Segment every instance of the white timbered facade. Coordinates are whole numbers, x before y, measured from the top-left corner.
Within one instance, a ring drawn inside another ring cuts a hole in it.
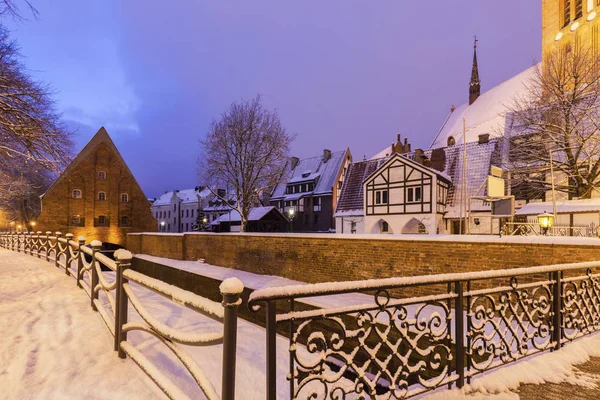
[[[399,154],[395,154],[370,175],[363,183],[364,203],[365,233],[427,233],[431,234],[444,233],[443,213],[444,213],[450,185],[450,181],[440,173]]]

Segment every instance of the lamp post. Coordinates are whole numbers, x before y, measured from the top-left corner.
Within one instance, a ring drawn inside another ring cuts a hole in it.
[[[202,218],[203,225],[202,230],[205,231],[207,230],[206,227],[208,220],[206,216]]]
[[[160,223],[162,233],[163,231],[164,233],[165,222],[166,221],[161,221]]]
[[[294,232],[293,231],[293,220],[295,215],[295,211],[293,207],[288,210],[288,215],[290,219],[290,233]]]
[[[553,223],[554,215],[546,212],[542,213],[537,216],[539,226],[540,226],[541,230],[544,235],[547,235],[549,229],[552,227]]]

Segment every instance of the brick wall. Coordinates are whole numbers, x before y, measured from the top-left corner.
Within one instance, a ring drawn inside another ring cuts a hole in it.
[[[574,262],[600,260],[600,239],[542,238],[528,238],[527,244],[520,238],[464,237],[440,237],[428,236],[424,239],[406,236],[379,238],[369,235],[342,235],[220,234],[191,233],[178,235],[129,234],[127,248],[133,252],[182,260],[196,260],[202,258],[211,264],[262,274],[276,275],[295,280],[313,283],[319,282],[424,275],[428,274],[488,270]]]

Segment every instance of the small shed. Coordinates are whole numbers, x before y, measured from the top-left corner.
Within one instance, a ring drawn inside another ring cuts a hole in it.
[[[250,210],[246,232],[289,232],[289,221],[278,209],[272,206],[256,207]],[[239,232],[241,227],[241,216],[237,210],[232,210],[211,223],[212,230],[216,232]]]

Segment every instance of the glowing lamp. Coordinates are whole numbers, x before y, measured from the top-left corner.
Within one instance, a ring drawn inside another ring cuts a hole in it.
[[[579,22],[576,22],[571,25],[570,30],[573,32],[578,29],[579,25]]]
[[[205,216],[203,219],[203,223],[206,224],[207,223],[207,219]]]
[[[596,12],[592,12],[588,15],[587,20],[588,21],[592,21],[596,16],[597,15]]]
[[[563,37],[563,33],[561,32],[560,32],[556,35],[555,40],[558,41]]]
[[[553,223],[554,216],[555,215],[544,212],[544,213],[538,215],[537,218],[538,219],[538,223],[544,235],[547,235],[548,230],[552,227]]]
[[[290,208],[288,212],[290,217],[293,217],[295,213],[295,210],[292,208]]]

